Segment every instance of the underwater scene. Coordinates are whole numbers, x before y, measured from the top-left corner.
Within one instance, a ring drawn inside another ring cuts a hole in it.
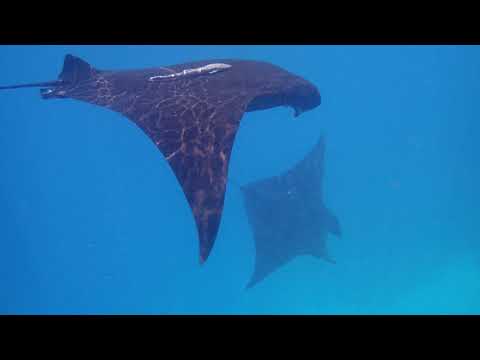
[[[480,207],[478,154],[480,150],[480,46],[428,45],[177,45],[0,45],[0,314],[121,314],[412,315],[480,314]]]

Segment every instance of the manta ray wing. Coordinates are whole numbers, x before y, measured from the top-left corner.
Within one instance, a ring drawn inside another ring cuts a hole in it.
[[[205,262],[213,246],[218,230],[222,214],[228,173],[229,161],[236,133],[245,108],[245,102],[239,101],[228,106],[224,104],[217,107],[205,107],[204,111],[198,112],[191,108],[175,107],[169,111],[153,113],[150,118],[146,118],[136,123],[157,146],[169,163],[175,174],[184,192],[195,219],[200,243],[200,261]]]

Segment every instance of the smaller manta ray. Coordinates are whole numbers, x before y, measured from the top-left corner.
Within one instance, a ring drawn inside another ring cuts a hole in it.
[[[301,161],[292,168],[283,174],[254,182],[241,187],[248,219],[253,231],[256,249],[255,270],[246,288],[250,288],[262,280],[268,275],[298,256],[309,255],[334,263],[333,259],[329,256],[326,246],[326,241],[328,233],[340,236],[341,232],[338,220],[323,204],[322,185],[324,170],[324,140],[322,136],[312,151]]]

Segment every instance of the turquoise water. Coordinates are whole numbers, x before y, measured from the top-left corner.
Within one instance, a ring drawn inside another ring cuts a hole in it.
[[[42,101],[36,88],[0,92],[0,297],[0,314],[480,314],[480,236],[477,226],[480,220],[479,193],[476,187],[480,179],[478,162],[480,130],[480,46],[0,46],[0,85],[53,80],[59,75],[65,53],[80,56],[99,69],[145,68],[212,58],[237,58],[270,61],[317,84],[323,97],[321,106],[294,119],[290,108],[278,108],[244,115],[230,161],[230,178],[241,184],[279,174],[303,158],[323,133],[326,137],[325,200],[342,224],[343,237],[328,239],[335,265],[308,257],[297,258],[247,292],[245,287],[253,270],[254,244],[239,190],[229,185],[220,229],[212,254],[202,267],[198,262],[198,239],[192,215],[172,170],[153,144],[137,127],[120,115],[103,108],[70,100]]]

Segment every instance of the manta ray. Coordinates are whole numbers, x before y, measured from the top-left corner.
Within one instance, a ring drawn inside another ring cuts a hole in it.
[[[319,91],[312,83],[277,66],[266,62],[227,59],[200,61],[161,67],[133,70],[108,71],[95,68],[81,58],[68,54],[64,60],[63,68],[57,80],[53,81],[0,87],[0,89],[12,89],[26,87],[41,87],[40,94],[43,99],[74,99],[110,109],[123,115],[137,125],[154,143],[168,162],[182,188],[195,219],[199,239],[200,263],[206,261],[215,242],[223,209],[229,161],[236,133],[244,113],[282,106],[293,107],[295,117],[320,105],[321,99]]]
[[[322,185],[324,170],[324,157],[325,145],[323,135],[316,145],[305,158],[283,174],[260,180],[240,187],[245,204],[247,217],[253,232],[256,252],[254,272],[246,288],[252,287],[273,272],[298,256],[310,255],[334,263],[327,250],[326,243],[328,233],[340,236],[341,232],[339,221],[323,203]]]

